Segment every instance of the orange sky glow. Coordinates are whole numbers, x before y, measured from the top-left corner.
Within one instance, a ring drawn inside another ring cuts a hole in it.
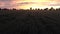
[[[56,8],[60,8],[60,0],[0,0],[0,8],[10,8],[23,9],[29,9],[31,6],[33,9],[38,8],[43,8],[41,9],[48,8],[52,8],[50,7]]]

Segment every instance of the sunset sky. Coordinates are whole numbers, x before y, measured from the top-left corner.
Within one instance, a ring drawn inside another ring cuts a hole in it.
[[[10,8],[23,9],[29,9],[31,7],[35,9],[36,8],[51,8],[49,7],[59,8],[60,6],[60,0],[0,0],[0,8]]]

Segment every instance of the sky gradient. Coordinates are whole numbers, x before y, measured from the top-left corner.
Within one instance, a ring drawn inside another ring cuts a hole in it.
[[[10,8],[23,9],[29,9],[30,7],[35,8],[51,8],[49,7],[59,8],[60,6],[60,0],[0,0],[0,8]]]

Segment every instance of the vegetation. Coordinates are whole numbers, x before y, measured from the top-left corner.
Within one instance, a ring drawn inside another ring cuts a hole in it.
[[[12,31],[10,32],[16,31],[21,33],[22,34],[47,34],[51,33],[51,34],[55,33],[56,34],[60,33],[60,9],[52,9],[54,8],[48,9],[49,8],[44,9],[40,9],[32,10],[32,8],[29,9],[31,10],[25,10],[21,9],[21,10],[12,9],[8,9],[4,8],[6,9],[0,9],[0,31],[4,31],[8,32]],[[15,32],[15,34],[16,34],[16,33]]]

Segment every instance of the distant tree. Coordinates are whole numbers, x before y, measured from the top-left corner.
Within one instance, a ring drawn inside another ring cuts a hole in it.
[[[1,7],[0,9],[1,11]]]
[[[46,10],[48,10],[48,8],[43,9]]]
[[[56,11],[60,9],[56,8]]]
[[[39,9],[42,10],[44,9]]]
[[[34,10],[39,10],[37,8]]]
[[[9,10],[6,8],[2,9],[5,10]]]
[[[60,11],[60,8],[56,8],[56,11]]]
[[[14,7],[13,10],[16,10]]]
[[[52,11],[50,10],[56,10],[52,7],[48,10]]]
[[[38,10],[40,10],[39,7]]]
[[[60,11],[60,8],[59,9]]]
[[[32,10],[32,7],[29,9]]]
[[[23,9],[18,9],[21,10],[25,10]]]

